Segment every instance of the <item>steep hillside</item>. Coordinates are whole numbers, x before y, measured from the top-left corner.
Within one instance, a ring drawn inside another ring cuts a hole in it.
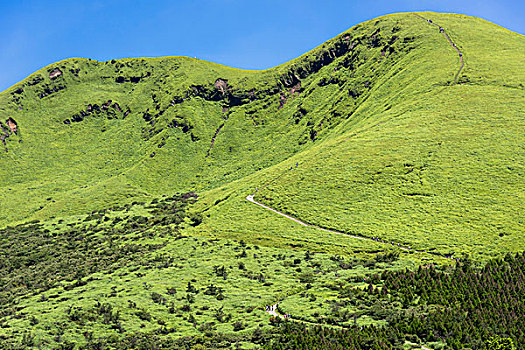
[[[407,245],[447,252],[511,249],[523,229],[522,215],[523,151],[524,69],[519,63],[525,49],[523,37],[473,17],[430,14],[404,14],[384,17],[357,26],[290,63],[262,72],[241,71],[189,58],[131,59],[102,62],[73,58],[45,68],[0,95],[3,134],[2,139],[0,224],[82,213],[124,202],[130,202],[181,191],[196,190],[200,193],[225,185],[230,189],[240,188],[231,182],[254,173],[258,176],[240,182],[248,192],[268,184],[255,197],[307,222],[363,236],[383,238]]]
[[[419,20],[414,26],[429,31],[428,37],[439,41],[443,47],[422,44],[421,49],[427,50],[427,60],[418,58],[420,74],[411,76],[415,80],[395,85],[396,77],[390,78],[386,84],[374,88],[371,96],[384,97],[363,101],[352,117],[369,121],[350,128],[351,119],[344,122],[337,130],[340,134],[291,159],[289,164],[300,163],[296,170],[282,172],[282,176],[260,192],[259,198],[265,203],[311,223],[369,237],[373,236],[444,253],[468,252],[482,255],[524,248],[523,202],[525,125],[525,68],[519,63],[525,52],[525,38],[480,20],[461,16],[428,14],[434,25]],[[455,57],[454,63],[439,67],[442,72],[454,73],[462,64],[447,38],[435,27],[438,23],[460,51],[465,64],[457,83],[442,88],[443,79],[430,68],[445,56]],[[400,89],[409,89],[412,84],[419,95],[395,101]],[[392,103],[392,108],[382,112],[379,105],[385,101]]]
[[[17,125],[17,133],[9,133],[2,158],[2,200],[1,218],[4,223],[29,217],[42,218],[59,213],[66,214],[130,198],[137,198],[191,188],[207,190],[276,164],[326,138],[342,120],[352,124],[367,123],[364,119],[351,117],[355,109],[372,96],[375,89],[399,75],[409,79],[403,72],[417,66],[418,56],[426,53],[420,48],[426,28],[414,30],[415,17],[402,14],[355,27],[300,58],[276,68],[260,72],[241,71],[189,58],[134,59],[99,62],[82,59],[70,59],[45,68],[3,93],[0,102],[1,119],[13,118]],[[452,79],[452,73],[443,69],[441,84]],[[389,101],[379,101],[383,109],[388,108]]]
[[[490,342],[521,341],[523,297],[515,291],[523,277],[523,253],[509,254],[525,249],[524,205],[525,123],[525,38],[482,20],[466,16],[429,13],[410,13],[385,16],[356,26],[293,61],[265,71],[242,71],[186,57],[100,61],[72,59],[54,63],[0,94],[0,348],[155,348],[232,348],[292,348],[298,344],[326,344],[324,336],[332,333],[335,348],[348,348],[348,338],[368,340],[354,348],[401,348],[414,345],[482,349]],[[291,314],[296,323],[281,325],[282,314]],[[508,271],[516,271],[516,279],[509,285]],[[494,306],[490,313],[479,309],[487,303]],[[304,330],[311,325],[323,326],[321,330]],[[482,261],[498,257],[481,269]]]

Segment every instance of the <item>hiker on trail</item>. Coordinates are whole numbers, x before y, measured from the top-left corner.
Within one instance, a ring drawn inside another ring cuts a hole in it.
[[[295,167],[297,168],[298,166],[298,162],[297,162]]]
[[[442,27],[439,28],[440,33],[443,33],[444,32],[444,28]]]

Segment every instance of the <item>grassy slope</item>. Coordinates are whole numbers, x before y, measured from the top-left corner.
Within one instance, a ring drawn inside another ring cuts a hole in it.
[[[20,135],[7,138],[6,152],[2,157],[0,192],[5,200],[0,205],[0,221],[4,224],[30,218],[42,219],[51,216],[80,213],[134,197],[138,198],[192,188],[205,191],[282,161],[297,152],[311,147],[310,134],[327,137],[331,125],[338,123],[349,115],[352,109],[368,96],[368,89],[363,87],[364,82],[373,83],[394,61],[407,55],[407,51],[415,45],[409,28],[401,28],[392,55],[378,62],[381,49],[394,34],[390,32],[372,48],[371,34],[376,30],[367,26],[358,26],[315,50],[287,64],[262,72],[246,72],[188,58],[138,59],[122,60],[102,63],[80,59],[67,60],[47,67],[0,95],[0,114],[17,120]],[[117,102],[123,110],[130,109],[131,113],[124,119],[121,112],[111,119],[104,113],[86,116],[83,121],[66,125],[63,121],[86,109],[88,104],[101,104],[110,99]],[[328,83],[335,67],[331,62],[334,55],[347,59],[350,67],[337,73],[341,85],[349,77],[356,95],[353,99],[344,93],[334,93],[337,85]],[[218,78],[227,79],[231,92],[225,98],[213,84]],[[185,133],[180,127],[168,127],[174,118],[193,128]],[[52,81],[47,74],[57,66],[64,71],[64,75]],[[116,83],[117,78],[143,77],[138,83]],[[294,76],[300,76],[302,93],[291,94],[292,86],[298,82]],[[210,156],[205,158],[213,137],[223,122]],[[42,91],[66,87],[40,99]],[[398,19],[391,19],[386,25],[390,31]],[[278,108],[281,95],[287,100],[283,108]],[[348,49],[353,41],[360,42],[354,49]]]
[[[519,65],[525,46],[523,37],[475,18],[423,13],[445,28],[464,53],[466,65],[459,85],[449,86],[459,65],[457,54],[435,28],[410,14],[383,17],[355,27],[347,32],[359,45],[329,61],[316,72],[301,76],[301,94],[293,96],[281,80],[291,72],[326,59],[329,51],[344,41],[345,33],[304,56],[282,66],[264,72],[245,72],[187,58],[137,59],[103,63],[79,59],[60,62],[28,77],[43,76],[44,82],[25,87],[20,105],[11,102],[18,85],[0,95],[1,123],[10,115],[19,123],[19,135],[10,135],[6,143],[8,152],[0,154],[0,226],[37,218],[50,230],[62,257],[69,255],[68,231],[94,233],[87,225],[104,226],[95,236],[105,239],[97,250],[109,249],[125,242],[166,244],[137,258],[134,264],[116,265],[82,277],[87,284],[71,288],[77,277],[72,274],[44,292],[36,289],[20,298],[0,318],[1,333],[16,343],[28,329],[38,342],[50,348],[65,341],[86,342],[84,334],[119,337],[119,330],[96,312],[96,301],[106,302],[120,312],[119,322],[126,331],[161,332],[174,328],[173,336],[206,334],[205,323],[215,322],[214,333],[248,334],[268,318],[261,306],[281,300],[286,311],[315,321],[315,314],[334,316],[333,305],[339,298],[331,283],[341,282],[353,287],[364,285],[352,279],[384,270],[411,268],[432,261],[443,265],[450,262],[424,253],[403,254],[394,263],[373,263],[375,253],[388,250],[387,246],[303,227],[243,200],[258,187],[256,198],[311,223],[368,236],[378,236],[439,252],[468,252],[483,257],[523,248],[523,190],[523,153],[524,71]],[[113,218],[150,214],[138,204],[122,213],[105,213],[111,220],[88,221],[85,214],[91,210],[195,188],[202,196],[192,210],[204,212],[204,223],[181,230],[185,238],[175,240],[161,228],[121,236],[113,228]],[[112,120],[104,113],[67,126],[63,121],[92,103],[101,104],[110,99],[132,112],[125,118],[118,111]],[[233,108],[212,86],[217,78],[228,79],[232,96],[240,96],[254,89],[261,97]],[[21,270],[13,269],[1,284],[31,289]],[[51,83],[46,76],[56,65],[80,69],[79,77],[69,74]],[[16,232],[1,244],[21,251],[17,255],[22,261],[25,236]],[[370,317],[370,305],[359,302],[359,324],[384,322]],[[45,85],[64,84],[67,88],[40,100],[36,95]],[[223,287],[226,298],[222,301],[203,293],[209,283]],[[193,279],[199,291],[188,313],[186,284]],[[263,273],[269,284],[249,278],[236,264],[244,261],[248,272]],[[115,77],[145,76],[147,71],[152,74],[138,83],[115,83]],[[188,132],[166,125],[174,119],[184,120],[194,127]],[[380,54],[393,34],[399,37],[392,54]],[[78,307],[89,321],[73,321],[67,311]],[[141,116],[148,110],[151,115],[166,110],[152,125]],[[213,273],[213,266],[227,266],[228,280]],[[209,157],[205,157],[216,129],[224,123]],[[242,252],[240,240],[249,241],[246,258],[231,259]],[[214,314],[220,308],[233,319],[221,323]],[[319,252],[311,263],[304,260],[306,249]],[[345,262],[361,256],[344,269],[336,261],[341,253]],[[308,291],[304,281],[304,273],[316,274]],[[233,333],[233,323],[242,321],[247,329]],[[147,322],[137,315],[142,308],[153,316]],[[375,46],[372,35],[379,27],[381,45]],[[167,299],[166,306],[154,301],[153,292]],[[194,93],[191,85],[205,86],[206,94]],[[278,109],[281,92],[288,98],[282,109]],[[340,310],[352,314],[357,308],[349,304]],[[177,292],[170,296],[166,287],[176,287]],[[186,100],[171,106],[175,96]],[[34,259],[46,260],[39,249]],[[190,314],[197,318],[195,327],[190,321]]]
[[[358,249],[325,239],[324,244],[331,244],[334,253],[306,253],[304,246],[299,249],[268,247],[245,243],[241,240],[190,237],[182,222],[163,221],[166,217],[178,220],[186,215],[185,205],[158,212],[167,203],[180,203],[169,198],[154,203],[130,205],[104,210],[91,214],[51,220],[35,225],[24,225],[1,231],[0,283],[3,287],[0,293],[0,348],[10,348],[16,344],[23,348],[32,345],[54,349],[66,344],[87,344],[106,338],[115,339],[138,332],[172,337],[232,334],[245,342],[256,328],[270,329],[263,306],[292,297],[297,307],[284,303],[288,310],[310,316],[314,313],[325,315],[331,314],[332,304],[338,301],[338,288],[334,288],[334,277],[343,285],[364,288],[364,279],[385,270],[413,269],[429,260],[424,254],[406,254],[385,262],[380,255],[362,254],[344,257],[338,254]],[[342,307],[340,312],[359,312],[358,324],[383,323],[366,315],[372,308],[368,305]],[[210,285],[221,288],[220,297],[207,292]],[[225,268],[226,274],[214,272],[214,267]],[[355,321],[347,317],[340,320],[348,325]],[[101,305],[110,305],[111,310],[102,311]],[[233,328],[238,321],[242,324],[240,331]],[[188,292],[188,282],[197,290]],[[315,305],[310,299],[319,298]]]
[[[465,16],[426,14],[443,27],[464,53],[465,65],[458,85],[450,85],[459,64],[457,54],[435,27],[410,14],[386,16],[355,27],[300,58],[270,70],[259,72],[242,71],[188,58],[133,59],[101,63],[79,59],[67,60],[43,69],[1,95],[0,112],[5,116],[13,116],[19,125],[19,135],[10,135],[2,158],[0,223],[82,213],[124,201],[140,200],[165,193],[193,189],[203,191],[224,186],[235,193],[222,208],[212,208],[208,227],[242,235],[251,233],[262,211],[242,203],[245,193],[272,181],[257,198],[308,222],[366,236],[379,236],[421,248],[450,252],[519,250],[523,225],[520,213],[523,198],[519,186],[523,179],[523,121],[524,69],[518,64],[525,49],[523,37],[483,21]],[[121,111],[110,120],[106,114],[89,115],[80,122],[67,125],[62,122],[92,104],[101,104],[110,99],[131,112],[125,119]],[[232,210],[251,213],[238,222],[222,221]],[[230,91],[225,95],[212,85],[218,78],[227,79]],[[65,74],[51,82],[46,73],[59,66]],[[168,126],[175,119],[191,126],[190,131]],[[64,89],[39,99],[40,92],[62,85]],[[140,83],[115,82],[118,77],[141,77]],[[231,182],[263,168],[259,175],[237,182]],[[290,91],[301,77],[301,94]],[[280,109],[279,102],[284,96],[286,104]],[[298,163],[299,167],[292,171],[285,170]],[[206,157],[215,134],[214,146]],[[42,81],[30,86],[38,76]]]
[[[191,189],[206,192],[201,206],[211,206],[222,192],[227,200],[207,212],[210,217],[199,231],[225,236],[276,237],[272,231],[286,235],[291,224],[243,201],[246,194],[269,183],[256,198],[311,223],[371,237],[378,236],[423,249],[437,249],[441,252],[494,252],[521,249],[523,223],[519,213],[524,199],[518,185],[523,182],[523,83],[525,74],[519,62],[525,48],[523,37],[471,16],[424,14],[443,26],[464,54],[465,66],[458,85],[450,85],[459,65],[457,54],[435,27],[410,14],[386,16],[355,27],[297,59],[276,68],[261,72],[241,71],[189,58],[131,59],[103,63],[80,59],[65,60],[42,70],[0,95],[0,114],[16,118],[20,134],[9,136],[0,171],[0,223],[83,213],[111,205]],[[110,99],[131,112],[125,119],[120,111],[111,120],[106,113],[86,116],[82,122],[67,125],[62,122],[85,109],[88,104],[101,104]],[[223,94],[213,84],[219,78],[228,80],[229,93]],[[59,66],[66,74],[51,82],[46,73]],[[39,92],[58,86],[67,88],[40,99]],[[116,83],[118,77],[141,77],[140,83]],[[265,232],[253,224],[263,217],[269,217]],[[170,125],[174,119],[191,127],[190,131]],[[300,77],[301,94],[291,92]],[[218,129],[209,157],[205,156]],[[30,86],[37,76],[43,81]],[[286,103],[278,107],[283,95]],[[230,219],[238,213],[239,221]]]
[[[389,86],[385,93],[400,90],[419,92],[419,99],[406,99],[385,113],[372,112],[382,100],[367,101],[360,106],[363,119],[367,118],[375,120],[362,128],[339,127],[342,134],[291,160],[300,162],[299,168],[284,173],[282,177],[262,191],[259,198],[265,202],[312,223],[362,235],[384,237],[428,249],[435,248],[442,252],[467,252],[482,255],[523,249],[523,174],[524,89],[525,71],[518,63],[525,52],[525,41],[523,37],[477,19],[461,16],[429,14],[429,18],[445,28],[464,54],[466,65],[458,86],[441,86],[447,75],[453,74],[459,65],[457,56],[437,30],[421,20],[413,26],[429,33],[425,42],[426,58],[417,60],[421,74],[410,73],[415,80],[411,83]],[[393,83],[402,79],[389,79]]]

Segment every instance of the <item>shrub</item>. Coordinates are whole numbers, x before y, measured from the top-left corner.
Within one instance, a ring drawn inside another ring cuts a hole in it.
[[[238,331],[242,330],[246,328],[246,326],[242,321],[238,321],[233,324],[233,331]]]

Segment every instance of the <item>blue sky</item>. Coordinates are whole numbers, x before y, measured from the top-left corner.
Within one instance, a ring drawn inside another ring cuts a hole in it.
[[[242,0],[191,0],[158,1],[86,0],[82,1],[0,0],[0,37],[1,41],[0,58],[0,92],[41,68],[62,59],[73,57],[85,57],[103,61],[115,58],[173,56],[181,55],[195,57],[243,69],[263,69],[272,67],[297,57],[356,24],[385,14],[423,10],[460,13],[484,18],[521,34],[525,34],[525,1],[481,1],[458,0],[430,1],[425,0],[387,1],[277,0],[262,1]]]

